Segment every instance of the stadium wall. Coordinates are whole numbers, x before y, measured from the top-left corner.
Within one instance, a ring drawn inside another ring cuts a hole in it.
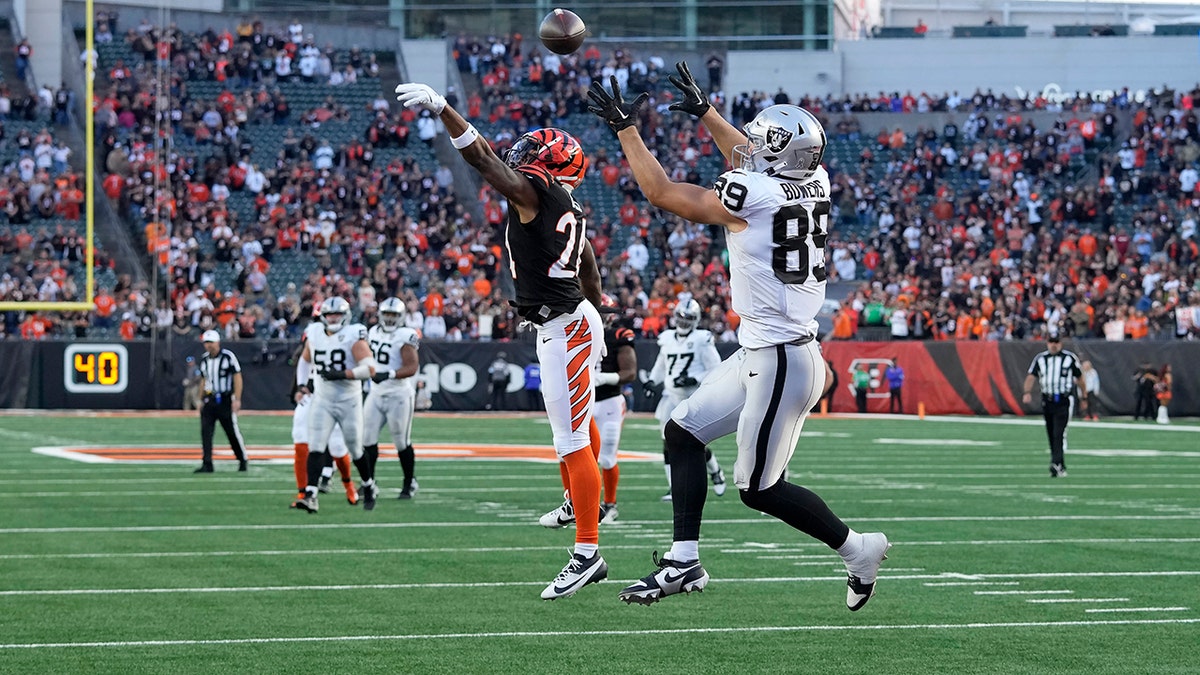
[[[0,408],[69,409],[179,409],[183,399],[182,383],[188,373],[187,357],[199,358],[203,347],[192,341],[107,343],[35,342],[11,341],[0,343]],[[1020,398],[1027,367],[1043,344],[1035,342],[829,342],[823,343],[823,351],[839,378],[832,411],[855,412],[850,374],[859,363],[867,363],[874,376],[868,399],[869,412],[887,412],[888,392],[881,371],[895,358],[907,372],[904,388],[905,412],[914,414],[920,401],[928,414],[996,415],[1037,413],[1022,408]],[[1174,372],[1173,416],[1200,416],[1200,343],[1183,341],[1122,343],[1084,341],[1067,343],[1066,347],[1094,364],[1101,377],[1101,416],[1133,414],[1135,399],[1133,375],[1144,361],[1156,368],[1169,362]],[[481,410],[488,400],[487,371],[498,352],[505,351],[511,367],[509,402],[513,409],[525,408],[523,367],[534,360],[533,343],[479,343],[424,342],[420,348],[421,375],[431,395],[432,409],[455,411]],[[240,358],[245,376],[244,407],[248,409],[287,409],[294,370],[288,360],[295,346],[287,342],[226,343]],[[648,372],[658,351],[655,341],[644,340],[637,343],[639,369]],[[639,386],[634,386],[634,410],[651,410],[655,402],[643,400]],[[723,357],[738,348],[733,344],[720,344]],[[111,384],[88,383],[88,372]]]

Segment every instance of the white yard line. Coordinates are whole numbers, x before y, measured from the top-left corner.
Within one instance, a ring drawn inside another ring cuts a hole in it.
[[[1049,604],[1072,603],[1088,604],[1095,603],[1106,603],[1129,602],[1129,598],[1048,598],[1046,599],[1027,599],[1025,602],[1035,604]]]
[[[30,589],[0,591],[0,597],[38,596],[129,595],[162,594],[207,594],[264,592],[268,593],[362,590],[391,590],[414,589],[527,587],[544,585],[544,581],[508,582],[451,582],[415,583],[312,585],[236,586],[218,587]],[[1183,571],[1079,572],[1014,573],[1010,574],[965,574],[958,573],[882,575],[888,581],[921,581],[968,577],[981,580],[992,579],[1011,579],[1121,577],[1179,577],[1200,576],[1200,570]],[[829,576],[721,578],[720,583],[768,584],[777,583],[799,583],[845,581],[844,573]],[[625,584],[636,580],[611,580],[615,584]],[[1070,593],[1073,591],[1043,591],[1047,593]],[[997,592],[994,594],[1008,594],[1011,592]]]
[[[1085,613],[1106,613],[1129,612],[1166,612],[1189,611],[1189,607],[1130,607],[1128,608],[1114,608],[1086,609]]]
[[[946,587],[969,586],[1015,586],[1020,584],[1020,582],[1012,581],[1008,582],[990,581],[967,581],[963,582],[926,582],[922,586],[931,587]]]
[[[1006,591],[974,591],[974,595],[1040,595],[1063,594],[1073,594],[1074,590],[1008,590]]]
[[[377,548],[373,549],[344,548],[340,549],[276,549],[254,550],[98,552],[0,554],[0,560],[65,559],[154,558],[288,556],[357,555],[470,554],[477,553],[558,551],[562,546],[500,547]],[[983,540],[961,541],[928,541],[900,542],[904,548],[919,546],[1042,545],[1054,545],[1066,543],[1200,543],[1200,538],[1174,539],[1162,538],[1102,539]],[[722,548],[717,551],[723,554],[752,554],[765,559],[802,560],[826,561],[835,565],[839,560],[834,554],[800,554],[788,555],[782,552],[825,546],[819,543],[741,548]],[[1012,585],[1018,582],[997,582],[966,581],[924,584],[928,586]],[[620,532],[625,538],[648,538],[670,536],[660,533]],[[604,550],[642,550],[646,545],[622,545],[604,544]],[[778,556],[760,556],[765,551],[780,551]]]
[[[332,523],[252,524],[160,526],[123,526],[0,528],[0,535],[11,534],[106,533],[119,532],[237,531],[378,528],[415,528],[458,527],[469,528],[492,527],[530,527],[529,523],[485,521],[481,522],[400,522]],[[1163,521],[1200,520],[1200,513],[1193,514],[1137,515],[1103,515],[965,516],[888,517],[848,516],[847,520],[877,523],[953,522],[1100,521]],[[705,524],[735,525],[766,524],[773,526],[778,522],[773,519],[761,517],[742,519],[706,519]],[[664,527],[672,524],[669,519],[657,520],[620,520],[625,525]],[[948,542],[944,544],[925,543],[925,545],[969,544],[973,542]],[[1195,541],[1191,539],[1163,539],[1150,541]],[[1024,542],[1012,540],[1016,543],[1041,543],[1037,541]],[[1102,539],[1078,541],[1110,541]],[[1073,541],[1069,540],[1046,540],[1051,541]]]
[[[483,640],[538,637],[619,637],[652,635],[725,634],[781,632],[964,630],[991,630],[1007,628],[1054,627],[1094,627],[1181,624],[1200,623],[1200,617],[1183,619],[1097,620],[936,624],[885,624],[701,627],[661,629],[641,629],[590,631],[528,631],[418,634],[274,637],[217,639],[109,641],[40,643],[16,643],[0,644],[0,650],[201,646],[250,645],[331,642],[397,641],[414,640]]]

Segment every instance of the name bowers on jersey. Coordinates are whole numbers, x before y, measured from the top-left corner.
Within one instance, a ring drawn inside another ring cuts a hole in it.
[[[804,183],[800,183],[781,181],[779,184],[785,196],[788,200],[811,199],[824,199],[828,196],[822,181],[813,181]]]

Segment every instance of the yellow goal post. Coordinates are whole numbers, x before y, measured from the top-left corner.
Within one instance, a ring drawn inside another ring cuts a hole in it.
[[[94,40],[94,0],[85,0],[85,31],[84,86],[85,90],[84,111],[86,152],[85,157],[86,170],[85,177],[85,299],[81,301],[62,301],[52,302],[30,301],[0,301],[0,311],[89,311],[94,309],[95,285],[95,233],[94,228],[95,168],[94,120],[93,105],[96,52]]]

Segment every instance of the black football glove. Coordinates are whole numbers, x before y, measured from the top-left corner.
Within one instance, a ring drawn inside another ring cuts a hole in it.
[[[381,371],[377,371],[371,378],[374,383],[381,383],[391,379],[391,371],[387,370],[383,370]]]
[[[681,100],[669,106],[669,110],[685,112],[698,118],[703,116],[711,107],[704,93],[696,82],[685,61],[679,61],[676,65],[678,76],[674,75],[669,76],[669,80],[682,94]]]
[[[322,370],[319,374],[321,378],[327,381],[331,381],[344,380],[348,379],[346,371],[329,369],[327,370]]]
[[[597,81],[593,81],[587,94],[593,103],[588,106],[588,110],[605,121],[615,133],[636,124],[640,108],[645,104],[649,97],[648,93],[642,92],[632,103],[626,104],[623,99],[616,77],[611,75],[611,94]]]
[[[673,381],[675,388],[686,388],[695,386],[699,384],[699,381],[693,377],[684,375],[680,375]]]
[[[648,399],[652,399],[659,395],[656,383],[647,380],[643,385],[642,393],[644,398]]]

